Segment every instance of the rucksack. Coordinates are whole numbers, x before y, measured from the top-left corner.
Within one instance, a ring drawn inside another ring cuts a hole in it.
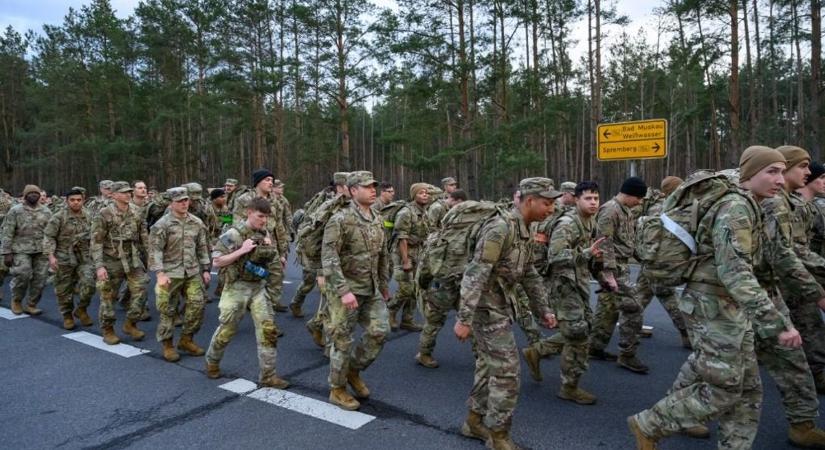
[[[685,182],[666,198],[660,215],[648,216],[639,218],[636,239],[636,256],[648,278],[663,287],[675,287],[685,283],[699,263],[713,257],[711,253],[700,253],[697,244],[701,238],[697,233],[701,221],[708,214],[716,214],[718,201],[728,194],[739,192],[734,182],[727,176],[709,171],[698,171],[688,177]]]
[[[379,212],[380,213],[385,234],[385,240],[388,250],[392,249],[395,239],[396,234],[394,231],[395,220],[399,211],[409,203],[404,200],[396,200],[382,207]]]
[[[298,252],[305,258],[316,265],[320,265],[324,229],[328,221],[334,214],[348,205],[350,201],[345,195],[340,195],[325,202],[312,213],[306,213],[298,230],[296,240]]]
[[[441,222],[441,228],[429,236],[421,253],[417,273],[417,280],[420,286],[426,288],[432,279],[448,279],[461,276],[468,262],[472,259],[480,230],[489,220],[499,215],[506,213],[506,209],[497,203],[488,201],[465,201],[453,207],[447,212]]]

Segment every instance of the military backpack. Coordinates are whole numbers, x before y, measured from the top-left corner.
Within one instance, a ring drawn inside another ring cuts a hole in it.
[[[310,212],[306,212],[300,226],[297,231],[296,241],[298,251],[304,258],[320,266],[324,230],[327,223],[334,214],[348,205],[350,201],[345,195],[340,195],[323,204],[314,211]]]
[[[385,234],[385,240],[388,249],[391,249],[394,243],[396,235],[394,231],[394,226],[397,215],[402,208],[406,206],[409,202],[402,200],[396,200],[382,207],[379,212],[382,219],[382,224]]]

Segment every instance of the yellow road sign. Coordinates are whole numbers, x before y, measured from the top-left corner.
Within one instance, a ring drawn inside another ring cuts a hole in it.
[[[667,122],[664,118],[651,120],[624,122],[604,124],[599,124],[597,128],[597,155],[599,160],[603,161],[637,159],[648,159],[665,158],[667,154]]]

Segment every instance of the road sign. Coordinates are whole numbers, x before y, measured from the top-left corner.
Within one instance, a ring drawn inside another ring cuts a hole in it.
[[[600,161],[650,159],[665,158],[667,154],[667,122],[664,118],[651,120],[624,122],[604,124],[599,124],[597,128],[597,156]]]

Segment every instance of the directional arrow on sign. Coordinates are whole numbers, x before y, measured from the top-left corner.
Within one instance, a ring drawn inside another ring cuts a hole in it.
[[[604,135],[605,139],[608,139],[609,137],[612,133],[609,132],[609,130],[606,130],[603,133],[603,137]]]
[[[658,143],[654,143],[654,145],[652,147],[653,150],[658,153],[661,148],[659,144]]]

